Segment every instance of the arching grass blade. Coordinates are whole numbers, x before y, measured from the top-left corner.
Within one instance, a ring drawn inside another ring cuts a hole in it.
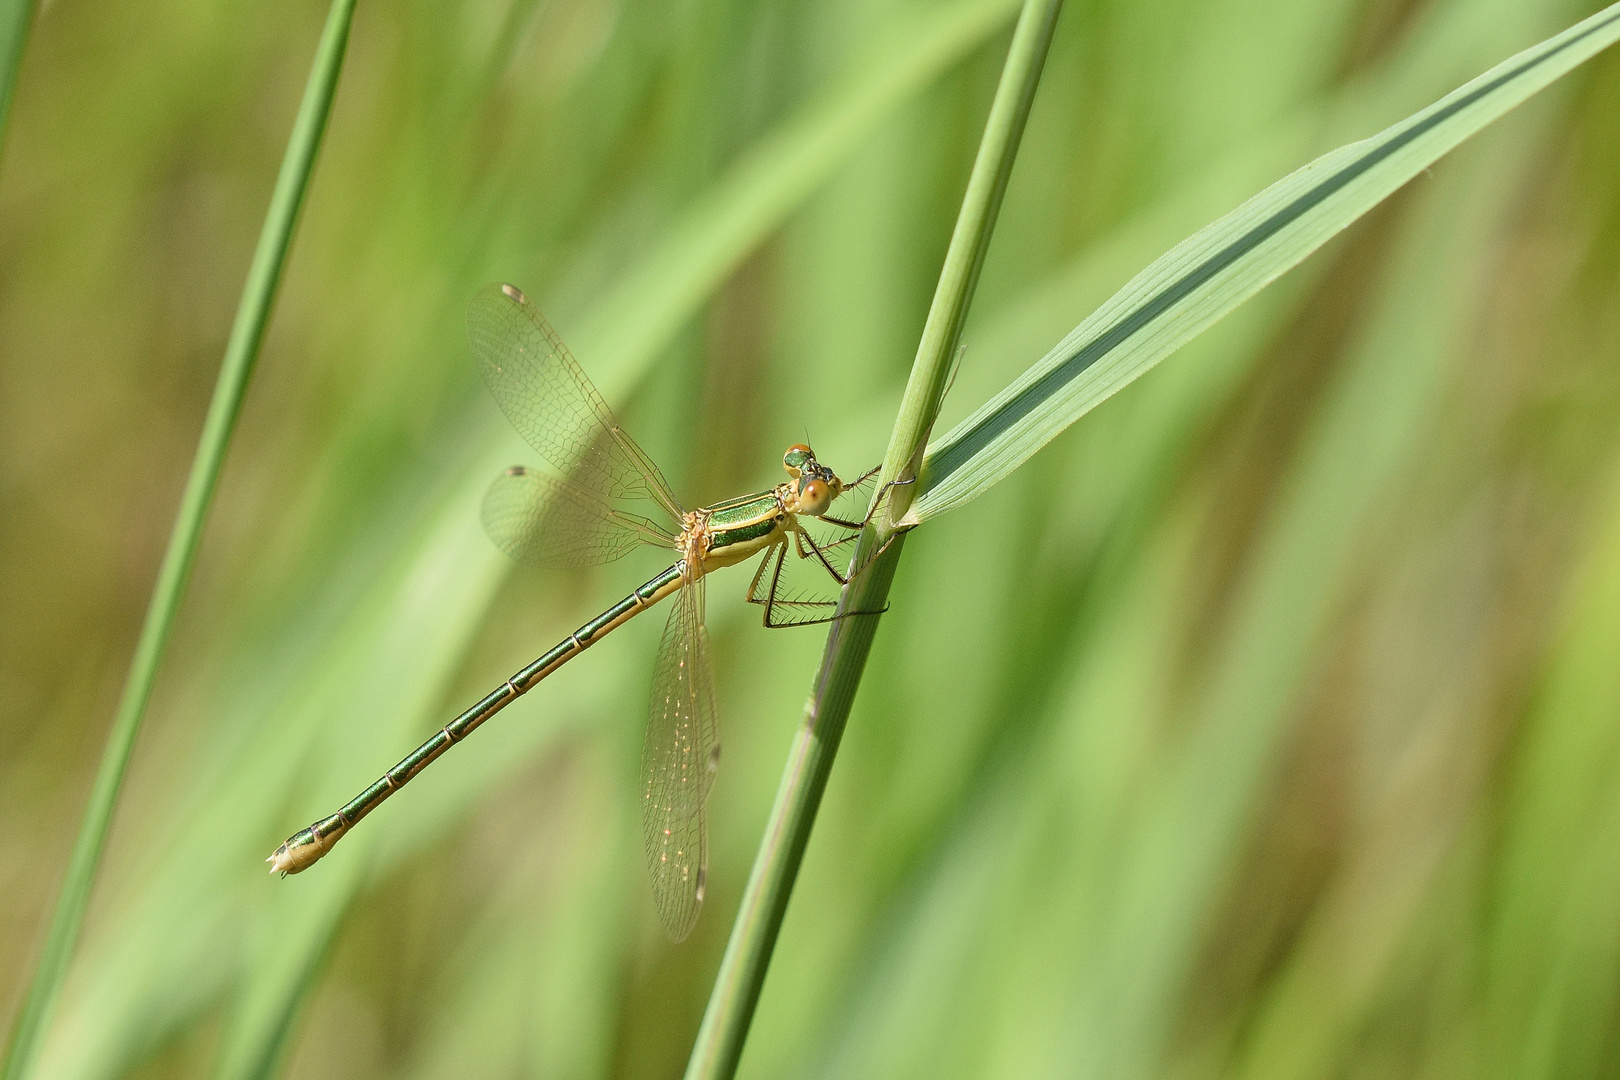
[[[1070,424],[1287,271],[1451,149],[1620,38],[1620,5],[1613,5],[1567,30],[1514,56],[1425,109],[1369,139],[1337,149],[1288,176],[1171,250],[1132,280],[1014,383],[929,448],[923,471],[924,492],[905,520],[913,525],[969,501],[1007,475]]]

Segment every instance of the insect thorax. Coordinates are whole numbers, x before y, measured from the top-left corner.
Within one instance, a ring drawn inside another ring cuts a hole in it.
[[[791,516],[778,492],[774,489],[721,503],[689,513],[679,543],[690,565],[702,565],[704,571],[744,561],[777,541]]]

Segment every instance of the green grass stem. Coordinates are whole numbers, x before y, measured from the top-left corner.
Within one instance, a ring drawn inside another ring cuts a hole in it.
[[[333,0],[225,351],[220,374],[112,727],[34,975],[9,1045],[2,1078],[16,1080],[28,1075],[59,994],[76,943],[111,820],[155,677],[192,569],[202,529],[264,335],[294,229],[330,112],[356,0]],[[0,71],[0,83],[9,88],[27,17],[24,12],[9,50],[0,55],[11,67]],[[0,96],[0,122],[5,99]]]
[[[856,617],[834,623],[802,722],[795,738],[686,1072],[687,1080],[724,1080],[735,1073],[792,890],[877,625],[877,619]],[[887,451],[880,483],[915,475],[946,386],[951,365],[1049,47],[1062,0],[1026,0],[1016,28]],[[881,555],[846,589],[841,602],[843,611],[880,611],[885,603],[903,541],[892,525],[909,506],[908,485],[878,489],[889,504],[864,533],[855,558],[858,566],[879,551]]]

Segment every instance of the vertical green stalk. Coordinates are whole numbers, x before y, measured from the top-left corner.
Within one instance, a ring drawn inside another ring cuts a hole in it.
[[[1061,0],[1026,0],[1014,35],[884,461],[878,497],[889,503],[862,535],[854,563],[868,568],[843,591],[842,611],[877,612],[883,610],[903,541],[895,526],[914,497],[915,485],[886,486],[898,479],[915,478],[934,421],[1050,43]],[[791,892],[877,625],[876,616],[854,617],[834,622],[802,724],[798,730],[686,1072],[687,1080],[727,1080],[734,1075]]]
[[[4,147],[4,138],[11,100],[14,92],[22,55],[32,19],[33,0],[0,0],[0,152]]]
[[[202,528],[264,334],[294,228],[330,112],[356,0],[333,0],[246,282],[195,457],[118,708],[30,989],[17,1019],[0,1080],[19,1080],[30,1072],[61,987],[74,948],[125,771],[169,634],[192,568]]]

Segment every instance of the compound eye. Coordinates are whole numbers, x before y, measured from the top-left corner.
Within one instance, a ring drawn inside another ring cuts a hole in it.
[[[814,460],[814,454],[810,447],[803,444],[796,444],[788,448],[783,459],[784,467],[791,477],[798,478],[801,474],[804,465],[808,462]]]
[[[829,485],[821,479],[801,480],[799,491],[799,511],[813,516],[822,514],[831,502],[831,491]]]

